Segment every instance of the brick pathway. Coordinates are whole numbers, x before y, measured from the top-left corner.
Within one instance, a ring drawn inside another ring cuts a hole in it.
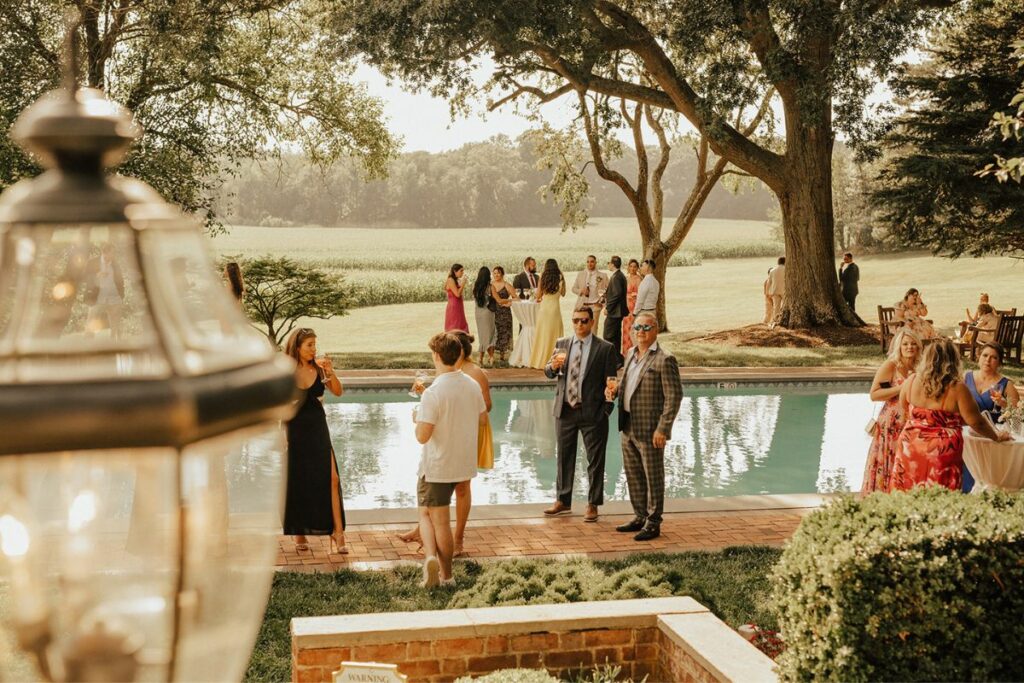
[[[711,512],[670,513],[665,515],[661,536],[653,541],[644,543],[633,542],[631,534],[616,533],[614,527],[629,520],[631,515],[603,515],[597,523],[584,523],[580,515],[549,519],[544,517],[482,521],[470,521],[466,536],[466,558],[481,560],[501,558],[586,556],[594,558],[608,558],[646,551],[674,552],[690,550],[715,550],[734,545],[780,545],[793,533],[803,516],[811,512],[812,508]],[[350,553],[346,555],[329,555],[327,537],[309,537],[310,551],[296,552],[292,537],[282,536],[279,541],[277,569],[292,571],[330,571],[341,568],[367,569],[387,567],[397,563],[423,560],[416,543],[403,543],[395,535],[409,528],[409,524],[387,524],[383,525],[351,525],[346,533]]]

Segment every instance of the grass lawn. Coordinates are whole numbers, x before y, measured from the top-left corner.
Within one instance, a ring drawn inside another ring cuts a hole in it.
[[[1024,293],[1020,287],[1024,273],[1024,262],[1009,258],[963,259],[952,261],[919,254],[915,255],[865,257],[860,259],[861,285],[858,307],[867,322],[877,322],[876,305],[893,305],[911,285],[920,289],[939,330],[949,334],[964,315],[964,308],[977,305],[979,291],[989,291],[994,306],[1024,308]],[[669,323],[673,345],[712,331],[737,328],[763,319],[762,281],[770,264],[768,259],[725,259],[706,261],[700,266],[669,269],[667,286]],[[424,352],[427,339],[442,327],[445,306],[439,302],[372,307],[354,310],[349,315],[328,320],[303,320],[303,324],[318,330],[321,347],[333,353],[383,354]],[[766,349],[763,354],[741,354],[750,360],[743,364],[809,364],[817,355],[801,349],[792,354]],[[569,294],[563,301],[564,320],[568,319],[575,297]],[[734,350],[721,350],[707,360],[711,363],[734,354]],[[838,360],[863,353],[858,351],[834,353]],[[830,352],[820,354],[822,361],[831,362]],[[700,359],[703,348],[693,352]],[[474,328],[471,309],[467,314]]]
[[[292,617],[446,609],[456,596],[472,588],[483,571],[494,571],[500,563],[479,564],[471,561],[456,563],[456,587],[449,589],[423,590],[417,584],[421,577],[419,566],[404,566],[388,570],[357,572],[345,570],[332,573],[311,574],[280,572],[275,577],[270,599],[245,680],[250,681],[290,681],[290,645],[289,622]],[[692,596],[733,627],[750,622],[772,629],[776,628],[776,619],[766,603],[769,587],[768,574],[779,558],[781,550],[765,547],[736,547],[713,553],[702,552],[634,555],[621,560],[591,562],[606,575],[645,562],[654,566],[659,579],[671,586],[671,594]],[[520,565],[548,563],[552,560],[517,560]]]

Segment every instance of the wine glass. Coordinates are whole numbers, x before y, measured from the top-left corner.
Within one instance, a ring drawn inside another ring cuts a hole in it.
[[[424,371],[418,371],[415,376],[413,385],[412,386],[408,393],[410,397],[418,399],[421,398],[422,394],[425,390],[429,375]]]

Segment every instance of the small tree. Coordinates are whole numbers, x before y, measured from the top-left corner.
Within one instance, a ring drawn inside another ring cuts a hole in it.
[[[244,303],[246,313],[257,328],[263,330],[274,344],[281,346],[300,318],[328,319],[336,315],[346,315],[351,302],[341,275],[326,273],[314,267],[301,264],[287,257],[275,258],[267,256],[241,262],[246,288]]]

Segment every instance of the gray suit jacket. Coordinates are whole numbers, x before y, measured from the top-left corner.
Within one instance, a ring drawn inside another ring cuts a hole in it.
[[[657,430],[670,439],[672,426],[681,404],[682,388],[677,362],[673,355],[660,346],[656,351],[649,352],[642,362],[641,371],[631,397],[629,414],[623,410],[623,406],[629,369],[637,357],[637,347],[632,347],[625,361],[624,373],[619,395],[619,431],[627,431],[640,440],[645,441],[651,439]]]

